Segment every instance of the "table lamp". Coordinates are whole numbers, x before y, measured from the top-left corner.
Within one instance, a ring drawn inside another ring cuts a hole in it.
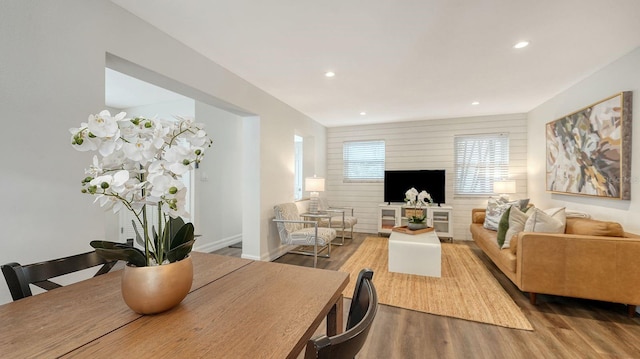
[[[310,192],[310,196],[309,213],[318,213],[318,199],[319,193],[325,190],[325,178],[316,177],[314,174],[314,177],[305,178],[305,190]]]
[[[503,197],[507,199],[509,198],[508,194],[516,193],[516,181],[514,180],[502,180],[500,181],[494,181],[493,186],[493,192],[497,194],[501,197]]]

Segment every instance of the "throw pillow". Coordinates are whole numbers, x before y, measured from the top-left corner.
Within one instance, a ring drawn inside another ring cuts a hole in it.
[[[523,231],[528,218],[529,218],[528,213],[532,211],[529,210],[525,213],[515,206],[511,208],[509,215],[509,227],[505,235],[505,239],[501,249],[510,248],[510,243],[513,237],[519,233],[519,232]]]
[[[531,215],[530,215],[525,224],[524,231],[529,232],[558,233],[564,233],[565,231],[566,217],[564,208],[556,208],[549,210],[543,211],[533,207]]]
[[[500,220],[504,212],[512,205],[517,205],[519,201],[506,202],[504,198],[489,198],[485,214],[485,219],[483,227],[487,229],[497,231]]]
[[[518,206],[520,210],[525,211],[526,208],[528,207],[530,199],[528,198],[524,199],[522,199],[518,200]]]
[[[501,218],[499,222],[497,233],[497,243],[499,248],[503,248],[502,247],[505,241],[505,236],[507,231],[509,227],[509,216],[511,209],[515,206],[510,206],[510,207],[506,209]]]

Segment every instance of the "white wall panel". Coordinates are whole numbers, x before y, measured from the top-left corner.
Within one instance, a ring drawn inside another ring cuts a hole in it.
[[[367,233],[377,233],[377,225],[378,205],[383,202],[383,183],[344,183],[342,179],[342,145],[346,141],[385,139],[386,155],[386,169],[393,170],[416,169],[446,169],[446,204],[453,206],[454,239],[470,240],[469,227],[472,208],[486,206],[487,196],[465,197],[457,197],[453,195],[453,139],[455,135],[482,133],[508,132],[510,140],[510,178],[517,180],[517,192],[512,198],[526,198],[527,192],[526,170],[527,166],[527,127],[525,114],[505,115],[450,119],[417,121],[396,123],[329,128],[327,148],[327,190],[324,194],[333,206],[353,206],[358,220],[355,231]]]

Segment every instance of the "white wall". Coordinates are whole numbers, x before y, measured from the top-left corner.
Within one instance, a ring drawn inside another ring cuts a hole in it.
[[[547,193],[545,183],[546,154],[545,145],[545,123],[555,120],[622,91],[633,91],[633,116],[638,118],[640,114],[640,47],[631,52],[537,107],[528,114],[528,132],[531,145],[528,152],[528,171],[529,193],[536,206],[544,208],[562,206],[590,213],[595,219],[619,221],[628,232],[640,233],[640,222],[638,218],[640,211],[640,127],[636,118],[632,138],[633,143],[631,171],[631,200],[628,201]]]
[[[242,168],[242,118],[217,108],[200,102],[196,102],[196,118],[199,123],[202,119],[206,126],[207,132],[213,140],[213,146],[207,150],[199,168],[195,170],[195,192],[196,215],[194,224],[198,227],[197,233],[203,235],[197,239],[194,249],[209,252],[219,249],[242,240],[242,183],[239,179],[243,177]]]
[[[453,167],[454,151],[453,140],[455,135],[504,132],[509,133],[510,143],[510,163],[509,178],[517,181],[517,193],[511,196],[517,198],[525,198],[527,193],[526,174],[527,133],[526,116],[521,114],[419,121],[384,124],[328,128],[328,148],[327,159],[328,163],[327,192],[323,194],[332,206],[353,206],[358,223],[353,230],[366,233],[377,233],[377,215],[378,205],[383,202],[383,183],[343,183],[343,142],[358,140],[384,140],[386,149],[385,167],[390,170],[435,169],[446,169],[446,204],[453,206],[454,239],[470,240],[469,225],[471,221],[471,208],[486,207],[487,196],[463,197],[453,195]]]
[[[223,109],[248,117],[243,119],[242,135],[251,134],[249,147],[256,144],[260,147],[251,151],[250,164],[243,160],[241,165],[252,177],[239,180],[243,185],[242,224],[247,257],[269,258],[280,250],[279,240],[271,222],[273,204],[293,199],[293,176],[288,174],[293,162],[293,132],[316,137],[316,155],[325,153],[326,130],[314,121],[106,0],[61,0],[57,1],[3,1],[0,13],[0,104],[4,137],[0,144],[2,164],[1,188],[5,188],[0,213],[3,234],[0,243],[0,264],[12,261],[27,263],[91,250],[89,240],[104,238],[107,224],[102,210],[79,192],[85,166],[90,162],[91,154],[78,152],[71,148],[69,129],[104,107],[104,70],[107,57],[111,54],[184,85],[181,89],[168,88],[185,95],[183,89],[191,90],[197,95],[185,94],[199,101],[227,105]],[[3,280],[0,286],[0,304],[11,300]],[[321,157],[316,166],[323,169],[326,165]],[[244,148],[242,158],[248,158]]]

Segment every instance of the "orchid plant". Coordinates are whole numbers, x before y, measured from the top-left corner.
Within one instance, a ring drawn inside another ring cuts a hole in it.
[[[407,206],[416,207],[417,209],[421,209],[423,205],[426,206],[433,203],[432,197],[429,193],[424,190],[419,192],[413,187],[405,192],[405,201],[407,202]],[[420,216],[416,215],[417,212],[414,212],[414,215],[409,217],[409,223],[422,223],[426,219],[426,215],[423,210],[419,212],[423,214]]]
[[[138,117],[126,119],[126,113],[122,112],[114,116],[105,110],[96,115],[90,115],[86,123],[81,123],[80,127],[70,129],[72,136],[72,146],[79,151],[96,151],[91,165],[85,171],[86,176],[82,181],[82,192],[95,197],[94,203],[99,203],[101,207],[116,213],[123,209],[131,211],[136,219],[132,220],[137,236],[137,243],[144,247],[143,251],[131,245],[105,241],[92,241],[91,245],[105,258],[124,260],[136,266],[148,266],[174,262],[187,256],[191,251],[194,241],[194,229],[191,223],[184,223],[181,217],[188,218],[190,214],[186,210],[186,187],[180,178],[201,161],[206,148],[210,147],[212,142],[204,130],[204,125],[194,122],[192,118],[177,117],[175,121]],[[154,207],[158,214],[157,230],[150,222],[149,207]],[[138,230],[136,223],[142,228],[142,235]]]

